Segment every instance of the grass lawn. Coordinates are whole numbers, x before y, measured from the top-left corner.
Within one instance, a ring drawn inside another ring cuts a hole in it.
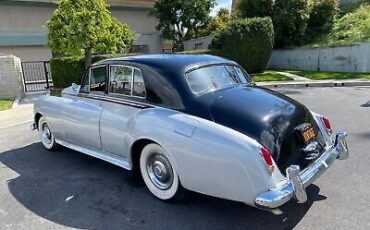
[[[251,74],[252,77],[255,82],[268,81],[288,81],[293,80],[290,78],[280,74],[273,71],[264,71],[266,72],[255,74]]]
[[[292,73],[293,74],[315,80],[335,79],[341,80],[344,79],[357,79],[361,78],[370,79],[370,73],[362,73],[342,72],[320,72],[308,71],[288,70],[284,70],[284,72]]]
[[[10,109],[12,106],[14,100],[12,99],[0,99],[0,111],[3,110]]]

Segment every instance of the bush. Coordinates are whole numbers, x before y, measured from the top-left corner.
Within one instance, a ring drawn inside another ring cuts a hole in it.
[[[300,45],[303,43],[309,17],[309,1],[303,0],[276,0],[275,3],[272,17],[274,25],[275,31],[275,47],[278,48],[282,47]]]
[[[85,71],[85,60],[81,57],[63,57],[59,58],[54,58],[50,59],[51,74],[53,82],[54,88],[63,88],[71,86],[72,83],[80,84],[80,82]],[[99,55],[97,56],[93,56],[93,63],[110,57],[114,57],[114,55]]]
[[[330,43],[344,43],[348,44],[353,43],[370,41],[370,5],[366,4],[362,4],[358,9],[351,13],[346,14],[341,18],[335,21],[332,31],[329,36]]]
[[[262,17],[271,16],[273,11],[273,7],[275,2],[275,0],[241,0],[237,8],[238,8],[239,12],[240,12],[241,16],[250,18],[253,17]]]
[[[338,4],[339,4],[338,0],[314,0],[311,7],[310,17],[309,18],[307,27],[309,33],[317,33],[315,34],[329,32],[331,29],[333,22],[335,16],[338,11]]]
[[[272,51],[274,34],[271,18],[267,17],[263,18],[238,19],[231,22],[224,28],[218,31],[215,35],[209,48],[214,49],[213,54],[233,60],[237,62],[250,73],[257,72],[261,72],[265,70]]]
[[[84,61],[82,58],[70,57],[64,57],[62,58],[54,58],[50,59],[51,77],[52,75],[53,84],[55,88],[64,88],[69,86],[73,83],[78,83],[80,82],[85,69],[84,65]]]

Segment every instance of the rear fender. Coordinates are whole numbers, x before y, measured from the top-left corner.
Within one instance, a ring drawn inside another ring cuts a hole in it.
[[[272,187],[285,178],[280,173],[277,169],[271,176],[267,171],[259,153],[260,144],[256,141],[241,133],[208,120],[171,110],[160,108],[148,109],[139,112],[131,124],[130,130],[132,143],[139,139],[147,139],[157,143],[166,149],[172,158],[176,165],[182,185],[187,189],[217,197],[238,201],[253,205],[256,195]]]

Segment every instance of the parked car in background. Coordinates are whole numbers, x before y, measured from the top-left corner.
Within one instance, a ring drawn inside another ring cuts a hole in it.
[[[321,115],[314,113],[298,102],[277,92],[256,86],[246,72],[235,62],[209,55],[167,54],[169,55],[147,55],[108,59],[96,63],[88,70],[83,78],[81,86],[74,85],[62,91],[62,97],[42,96],[34,106],[34,123],[32,127],[38,130],[42,143],[47,149],[52,150],[61,145],[106,161],[126,169],[139,171],[151,194],[162,200],[180,199],[186,189],[213,196],[240,202],[253,206],[266,209],[277,208],[294,197],[300,203],[308,200],[305,189],[337,159],[347,159],[348,153],[344,132],[338,132],[333,141],[331,137],[332,131],[329,120]]]

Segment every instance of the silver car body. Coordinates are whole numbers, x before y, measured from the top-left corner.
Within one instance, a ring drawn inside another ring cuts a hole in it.
[[[175,163],[178,170],[181,183],[186,189],[221,198],[242,202],[252,206],[268,207],[272,208],[280,205],[260,205],[264,202],[256,199],[261,194],[278,188],[288,180],[279,170],[275,170],[271,176],[267,171],[259,153],[260,144],[253,139],[234,130],[204,119],[161,107],[141,109],[116,103],[123,99],[109,98],[109,96],[97,95],[88,98],[80,96],[75,86],[64,89],[62,97],[46,96],[41,97],[34,105],[35,118],[40,115],[46,119],[55,137],[57,143],[80,152],[93,156],[129,170],[133,168],[132,146],[136,143],[145,139],[159,144],[167,150]],[[329,135],[326,135],[327,151],[331,150],[335,147]],[[323,132],[326,133],[322,122],[317,118],[321,115],[314,114],[315,118]],[[347,153],[341,153],[345,150],[340,149],[335,158]],[[290,197],[285,202],[295,195],[295,191],[291,191]]]
[[[116,97],[110,93],[83,93],[79,86],[74,85],[62,91],[62,97],[44,95],[34,104],[34,117],[35,123],[31,126],[36,130],[41,116],[46,120],[56,142],[64,146],[111,163],[128,170],[133,170],[136,156],[135,146],[144,143],[153,142],[158,144],[165,149],[175,166],[182,186],[186,189],[221,198],[242,202],[249,205],[264,208],[276,208],[294,197],[300,202],[306,202],[305,188],[310,184],[328,168],[335,159],[346,159],[348,155],[344,132],[338,133],[334,142],[325,127],[320,115],[312,113],[315,120],[323,135],[326,142],[326,148],[323,154],[305,169],[301,171],[299,167],[294,165],[288,167],[285,174],[280,171],[277,164],[273,162],[275,170],[271,174],[266,170],[266,166],[260,153],[262,147],[260,143],[247,135],[212,121],[175,110],[150,104],[136,100],[130,100],[130,97]],[[133,88],[131,85],[131,98]]]

